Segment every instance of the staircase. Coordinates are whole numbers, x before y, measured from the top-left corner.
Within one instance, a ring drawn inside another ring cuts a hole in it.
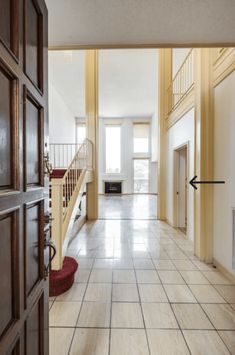
[[[56,255],[52,263],[52,270],[61,270],[63,267],[64,256],[66,252],[70,237],[71,232],[80,203],[87,184],[93,181],[93,166],[92,161],[93,149],[91,141],[87,139],[79,146],[72,145],[72,148],[65,144],[62,150],[60,145],[59,149],[54,143],[50,148],[52,159],[53,170],[50,176],[50,196],[51,218],[51,237],[57,251]],[[68,162],[71,151],[73,151],[73,156],[70,162]]]

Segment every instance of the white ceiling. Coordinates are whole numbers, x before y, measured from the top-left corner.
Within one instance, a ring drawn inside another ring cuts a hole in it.
[[[122,50],[101,50],[99,53],[99,113],[100,117],[116,118],[123,117],[151,117],[157,110],[157,76],[158,50],[154,49],[126,49]],[[84,51],[49,51],[49,80],[60,94],[74,116],[81,117],[85,117],[84,68],[84,62],[85,58]]]
[[[49,43],[51,46],[76,45],[100,46],[113,45],[133,45],[140,44],[161,46],[163,44],[168,44],[171,48],[178,45],[185,46],[192,44],[235,44],[235,0],[46,0],[49,12]]]

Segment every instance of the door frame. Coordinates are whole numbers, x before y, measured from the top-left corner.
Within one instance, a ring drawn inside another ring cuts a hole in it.
[[[178,228],[179,213],[178,212],[178,193],[177,195],[179,180],[179,153],[182,149],[186,149],[186,159],[187,159],[186,163],[186,167],[187,177],[189,177],[189,141],[187,141],[174,148],[173,155],[173,227]],[[187,200],[186,209],[186,214],[188,220],[188,205],[189,207],[188,200],[188,190],[187,188],[186,202]],[[187,223],[185,237],[188,238],[188,225]]]

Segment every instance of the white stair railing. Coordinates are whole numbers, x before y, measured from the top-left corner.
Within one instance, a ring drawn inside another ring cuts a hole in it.
[[[52,268],[55,270],[61,269],[63,264],[63,259],[67,246],[69,238],[68,233],[69,227],[74,220],[77,209],[82,197],[86,184],[92,181],[92,169],[93,171],[92,161],[93,149],[91,141],[86,139],[75,154],[67,170],[62,178],[52,178],[50,183],[51,187],[51,197],[52,239],[56,247],[57,252],[52,264]]]
[[[50,156],[50,162],[52,163],[52,167],[55,169],[67,169],[79,148],[80,148],[81,144],[71,143],[51,143],[49,144]]]
[[[190,91],[192,88],[194,84],[194,53],[193,49],[191,49],[180,67],[176,74],[172,80],[171,84],[168,89],[167,92],[168,109],[168,113],[169,113],[175,109],[182,101]]]

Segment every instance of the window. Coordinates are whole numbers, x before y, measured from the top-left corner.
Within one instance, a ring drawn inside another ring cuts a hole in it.
[[[149,159],[134,159],[134,193],[148,193],[149,191]]]
[[[77,123],[76,126],[76,143],[78,144],[82,144],[86,137],[86,127],[85,123]]]
[[[134,153],[148,153],[149,151],[149,124],[147,123],[135,123],[133,126],[133,131],[134,149]]]
[[[106,173],[112,173],[110,174],[120,173],[121,171],[121,127],[119,126],[114,125],[112,126],[106,126],[105,130],[106,142],[105,149],[106,147]]]

